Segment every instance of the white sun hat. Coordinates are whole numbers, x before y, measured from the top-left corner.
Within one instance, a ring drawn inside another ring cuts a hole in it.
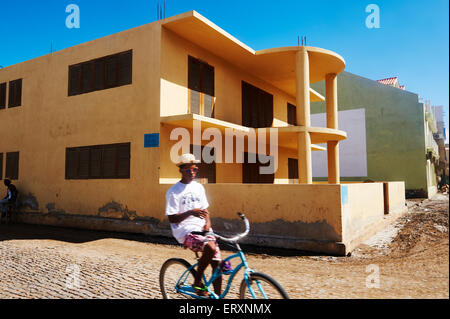
[[[200,163],[200,161],[196,159],[194,155],[192,154],[187,153],[182,155],[181,155],[179,159],[177,164],[176,164],[178,167],[184,164],[193,164]]]

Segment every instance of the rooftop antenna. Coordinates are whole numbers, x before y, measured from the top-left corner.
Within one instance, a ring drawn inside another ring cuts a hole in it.
[[[166,1],[164,0],[164,20],[166,17]]]
[[[160,20],[160,14],[159,1],[157,1],[157,20]]]

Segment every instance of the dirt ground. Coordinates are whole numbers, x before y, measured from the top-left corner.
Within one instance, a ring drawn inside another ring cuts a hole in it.
[[[251,268],[269,274],[281,284],[292,298],[449,298],[449,256],[448,217],[449,195],[438,194],[431,200],[408,200],[408,213],[361,245],[348,257],[337,257],[289,251],[257,249],[253,247],[245,247]],[[0,227],[0,298],[161,298],[158,281],[159,268],[167,258],[178,257],[194,262],[193,253],[176,245],[170,240],[159,238],[149,238],[142,235],[131,235],[16,224]],[[79,272],[80,281],[73,288],[68,281],[74,269]],[[223,249],[223,255],[228,256],[233,252]],[[240,278],[233,283],[233,287],[238,288]]]

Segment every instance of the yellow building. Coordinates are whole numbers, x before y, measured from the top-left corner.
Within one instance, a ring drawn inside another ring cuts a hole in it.
[[[252,244],[346,254],[364,239],[405,210],[404,182],[353,184],[340,185],[338,143],[346,139],[346,133],[338,129],[336,75],[345,69],[344,59],[334,52],[314,47],[298,46],[255,51],[224,31],[196,12],[192,11],[115,34],[8,67],[0,70],[0,148],[1,178],[12,178],[21,193],[19,219],[24,222],[171,236],[169,224],[164,215],[165,193],[180,177],[171,155],[184,132],[189,134],[188,146],[193,152],[215,148],[216,162],[201,165],[201,178],[208,194],[215,230],[225,232],[240,232],[236,211],[246,213],[253,228],[246,241]],[[312,184],[311,151],[327,151],[329,183]],[[325,100],[327,107],[327,127],[310,127],[310,102]],[[326,80],[326,97],[322,96],[310,88],[310,83]],[[260,174],[260,168],[272,164],[275,168],[272,174]],[[265,153],[266,157],[257,157],[262,162],[265,158],[269,164],[251,161],[255,153]],[[263,141],[264,149],[252,147],[254,141]],[[243,148],[238,147],[238,140],[245,141]],[[211,144],[214,135],[216,144]]]

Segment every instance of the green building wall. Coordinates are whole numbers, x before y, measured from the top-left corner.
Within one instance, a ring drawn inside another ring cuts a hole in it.
[[[375,81],[343,71],[338,77],[338,110],[341,111],[365,108],[365,112],[367,171],[367,176],[349,177],[341,177],[342,181],[363,181],[367,180],[382,181],[404,181],[408,196],[428,197],[426,148],[425,143],[424,109],[423,104],[418,102],[418,95],[410,92],[380,84]],[[311,114],[324,113],[326,109],[325,102],[313,102],[311,106]],[[313,89],[325,96],[325,84],[324,81],[310,85]],[[326,178],[314,178],[319,181]]]

